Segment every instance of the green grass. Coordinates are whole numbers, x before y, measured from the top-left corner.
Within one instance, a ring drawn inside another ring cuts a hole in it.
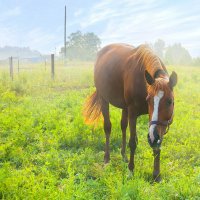
[[[112,106],[111,111],[112,131],[111,140],[111,162],[105,167],[103,163],[105,137],[101,124],[95,128],[84,124],[82,114],[82,106],[86,97],[94,91],[93,82],[93,71],[91,63],[79,63],[78,66],[63,68],[56,68],[56,75],[55,80],[51,82],[49,66],[46,70],[38,65],[32,70],[21,70],[19,74],[14,73],[14,82],[10,81],[8,70],[1,70],[0,77],[0,199],[7,199],[103,199],[153,199],[200,199],[200,82],[200,68],[186,67],[168,67],[169,71],[175,70],[179,76],[178,84],[175,90],[175,116],[173,124],[163,142],[161,156],[161,171],[163,180],[160,184],[152,183],[153,160],[152,151],[147,142],[148,116],[139,117],[137,128],[139,143],[136,151],[135,162],[135,172],[132,178],[128,177],[129,172],[126,163],[122,162],[120,151],[121,142],[120,119],[120,111]],[[127,156],[130,150],[127,146]]]

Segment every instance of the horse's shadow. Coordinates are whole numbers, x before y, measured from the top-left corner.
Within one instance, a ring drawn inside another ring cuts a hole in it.
[[[75,136],[77,137],[71,138],[61,138],[58,142],[59,149],[66,150],[70,150],[71,152],[75,152],[86,149],[87,148],[91,148],[93,152],[97,152],[104,151],[105,147],[104,136],[103,134],[103,137],[98,137],[94,139],[90,139],[88,140],[80,135]],[[114,152],[118,151],[119,148],[121,148],[121,139],[119,138],[112,138],[110,145],[110,149],[111,153]]]

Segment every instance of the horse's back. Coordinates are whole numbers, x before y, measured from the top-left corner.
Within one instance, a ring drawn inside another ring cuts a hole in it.
[[[128,61],[129,58],[133,53],[135,49],[133,46],[125,44],[112,44],[105,47],[101,50],[99,52],[97,56],[97,60],[96,61],[94,75],[95,81],[95,85],[97,89],[97,91],[102,97],[106,101],[112,104],[117,107],[122,108],[126,107],[126,105],[124,97],[124,71],[126,68]]]
[[[106,56],[111,53],[113,53],[111,52],[121,54],[126,53],[130,53],[130,51],[132,51],[136,48],[133,46],[128,44],[118,43],[114,43],[116,44],[111,44],[104,47],[98,52],[97,56],[97,60],[104,56]]]

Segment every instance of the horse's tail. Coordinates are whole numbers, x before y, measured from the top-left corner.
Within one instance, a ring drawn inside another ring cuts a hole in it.
[[[85,123],[89,124],[93,124],[97,122],[100,117],[102,112],[101,107],[102,103],[102,99],[98,94],[96,90],[92,95],[88,97],[85,103],[83,113],[85,119]]]

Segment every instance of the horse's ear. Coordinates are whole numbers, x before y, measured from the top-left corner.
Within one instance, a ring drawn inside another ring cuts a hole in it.
[[[146,80],[149,85],[152,85],[155,81],[152,77],[148,72],[149,71],[145,70],[145,76]]]
[[[169,85],[172,90],[173,88],[177,83],[177,74],[173,71],[171,75],[170,76],[169,81]]]

